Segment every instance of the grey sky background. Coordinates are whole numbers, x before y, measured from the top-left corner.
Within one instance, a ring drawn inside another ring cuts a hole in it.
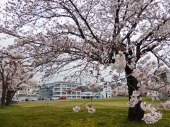
[[[14,39],[11,38],[7,39],[2,39],[6,36],[4,34],[0,33],[0,48],[5,47],[6,47],[11,44],[13,43]],[[3,8],[3,4],[4,4],[9,0],[0,0],[0,8]],[[1,20],[3,18],[1,14],[0,15]]]
[[[13,38],[3,39],[5,36],[4,34],[0,33],[0,49],[3,47],[7,47],[9,45],[13,44],[14,40]],[[54,78],[49,81],[46,82],[64,81],[63,80],[64,76],[61,76],[65,74],[65,73],[67,72],[63,73],[59,76],[55,76]],[[41,79],[40,79],[42,75],[42,73],[38,73],[37,75],[36,73],[35,79],[39,81],[41,81]],[[5,7],[2,5],[4,4],[9,0],[0,0],[0,8],[1,8]],[[108,74],[109,70],[106,70],[102,72],[102,74],[103,76]],[[112,77],[110,76],[109,76],[105,77],[106,82],[107,81],[110,81]],[[2,15],[3,14],[0,14],[0,18],[3,18]]]
[[[3,47],[7,47],[9,45],[13,44],[14,40],[13,38],[2,39],[5,38],[5,34],[0,33],[0,49]],[[67,72],[63,73],[62,72],[60,76],[55,76],[54,78],[49,81],[46,82],[64,81],[63,80],[64,76],[61,76],[65,74]],[[41,79],[42,74],[41,73],[37,73],[39,74],[36,74],[34,78],[38,81],[40,81],[42,84],[43,82],[41,82]],[[0,8],[3,8],[3,4],[4,4],[9,0],[0,0]],[[104,79],[107,81],[111,80],[111,76],[109,76]],[[106,72],[110,70],[106,70],[101,73],[104,75],[106,75],[104,74],[108,75],[105,73],[109,73],[108,72]],[[3,18],[2,15],[3,14],[0,14],[0,18]]]
[[[13,44],[14,40],[14,39],[11,38],[7,39],[2,39],[6,36],[4,34],[0,34],[0,48],[4,47],[8,47],[6,46]]]
[[[0,33],[0,49],[3,47],[7,47],[8,45],[12,45],[14,41],[14,39],[12,38],[3,39],[5,36],[5,34]],[[62,74],[58,76],[54,76],[54,78],[53,78],[49,81],[46,82],[50,82],[63,81],[64,76],[63,75],[67,73],[65,71],[64,73],[60,73]],[[41,79],[42,73],[38,73],[33,77],[42,84],[43,83],[45,82],[41,82]],[[2,5],[4,4],[9,0],[0,0],[0,8],[1,8],[5,7]],[[107,75],[106,73],[109,73],[107,71],[109,70],[106,70],[101,73],[104,75],[106,74]],[[107,81],[111,79],[111,76],[109,76],[104,79],[107,80]],[[2,14],[0,14],[0,18],[3,18]]]

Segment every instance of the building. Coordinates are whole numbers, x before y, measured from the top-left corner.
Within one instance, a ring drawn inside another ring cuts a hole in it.
[[[79,85],[81,85],[77,83],[63,82],[53,82],[55,83],[51,83],[43,84],[41,90],[40,88],[39,95],[41,99],[44,99],[54,97],[58,98],[64,96],[66,96],[68,98],[81,98],[81,93],[80,89],[79,91],[74,91],[70,93],[63,92],[66,90],[74,88]]]
[[[66,90],[72,89],[76,87],[82,85],[78,83],[64,82],[53,82],[55,83],[51,83],[43,84],[42,87],[39,91],[40,100],[41,99],[49,99],[54,97],[55,98],[59,98],[63,96],[64,96],[71,99],[79,99],[84,98],[82,99],[90,98],[94,98],[92,97],[99,98],[100,98],[99,91],[98,93],[98,88],[91,90],[86,86],[80,86],[83,88],[80,90],[74,91],[70,93],[63,92]]]
[[[24,101],[31,100],[33,101],[34,99],[34,101],[37,100],[38,100],[38,96],[35,94],[27,94],[19,93],[19,91],[17,91],[14,96],[12,100]]]
[[[15,94],[12,99],[12,100],[16,101],[15,100],[21,101],[25,101],[25,99],[30,98],[36,100],[38,100],[38,96],[37,96],[39,93],[39,86],[32,86],[25,89],[19,90],[15,93]],[[0,85],[0,99],[2,95],[2,85]]]
[[[164,73],[162,73],[159,76],[161,78],[159,80],[160,85],[161,83],[164,83],[166,84],[169,85],[170,82],[170,72],[164,72]],[[162,99],[162,100],[168,100],[170,96],[170,93],[169,92],[167,93],[167,92],[165,92],[165,90],[159,89],[158,92],[159,92],[159,97],[160,97],[160,99]],[[168,84],[167,83],[168,83]]]
[[[170,72],[163,72],[165,73],[161,73],[159,76],[160,78],[159,83],[166,82],[164,83],[170,82]]]
[[[89,89],[89,87],[87,86],[82,86],[81,94],[81,98],[85,99],[90,98],[100,98],[100,91],[99,93],[100,89],[99,88]]]
[[[39,91],[39,98],[41,99],[50,98],[53,94],[53,90],[54,84],[53,83],[49,83],[47,84],[43,84]]]
[[[15,93],[15,94],[13,98],[13,100],[24,101],[28,99],[31,100],[38,100],[38,95],[40,86],[31,86],[25,89],[19,90]]]
[[[102,89],[103,89],[100,93],[100,98],[112,98],[113,97],[112,94],[112,89],[110,84],[109,83],[105,83],[99,87]]]

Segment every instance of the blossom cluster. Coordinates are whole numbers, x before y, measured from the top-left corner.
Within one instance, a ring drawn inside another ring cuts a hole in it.
[[[124,72],[124,69],[126,65],[125,54],[124,56],[123,52],[120,51],[115,57],[115,63],[113,64],[113,68],[115,68],[117,73],[121,73]]]
[[[157,110],[158,108],[162,108],[167,107],[165,108],[170,108],[170,101],[166,101],[165,103],[159,103],[157,104],[157,108],[152,106],[153,105],[149,104],[147,106],[146,102],[142,102],[140,105],[142,109],[142,110],[147,111],[148,111],[150,112],[143,115],[145,116],[141,119],[144,120],[146,124],[153,124],[162,118],[162,113]],[[138,102],[142,100],[139,96],[140,96],[141,92],[139,91],[133,91],[133,93],[130,100],[128,101],[127,105],[130,107],[135,107],[135,106]],[[152,99],[152,101],[159,101],[159,96],[158,98],[159,94],[158,91],[148,90],[147,92],[147,96],[150,96]]]
[[[153,102],[154,101],[159,101],[160,100],[159,97],[159,92],[157,91],[150,90],[147,92],[147,96],[150,96]]]
[[[94,113],[96,110],[92,107],[90,106],[92,105],[88,105],[87,103],[86,108],[90,114]]]
[[[158,111],[156,107],[154,107],[150,104],[147,105],[146,102],[141,102],[140,106],[142,110],[147,111],[148,111],[150,112],[143,115],[145,116],[141,119],[144,120],[146,124],[152,124],[156,122],[162,118],[162,113]],[[131,98],[128,102],[127,105],[130,107],[135,107],[136,104],[140,101],[142,101],[142,97],[141,99],[140,94],[141,94],[140,91],[133,91]],[[157,91],[151,91],[147,93],[149,94],[147,95],[149,95],[156,98],[158,95]],[[167,101],[165,104],[167,107],[170,106],[170,101]],[[163,106],[161,103],[159,106]]]
[[[146,124],[153,124],[162,118],[162,113],[157,110],[157,109],[150,104],[147,105],[146,102],[142,102],[140,106],[141,106],[141,108],[145,111],[149,111],[149,113],[143,115],[145,116],[141,119],[144,120]]]
[[[170,101],[166,101],[165,103],[159,103],[157,104],[157,108],[163,108],[164,110],[165,107],[169,109],[170,109]]]
[[[150,79],[150,77],[155,70],[156,66],[157,66],[155,61],[149,61],[150,57],[151,56],[147,56],[145,57],[141,60],[139,62],[136,66],[136,67],[133,71],[132,75],[136,78],[138,78],[136,79],[140,82],[147,79]]]
[[[142,100],[142,98],[138,96],[140,96],[140,91],[133,91],[131,98],[127,103],[128,106],[131,107],[135,107],[135,106],[138,102]]]
[[[165,104],[166,107],[170,109],[170,101],[166,101]]]
[[[87,104],[86,107],[86,108],[88,111],[88,113],[92,114],[93,113],[97,110],[92,107],[92,106]],[[73,109],[74,112],[79,112],[80,110],[80,106],[75,106]]]
[[[79,112],[80,111],[80,107],[79,106],[75,106],[73,109],[74,112]]]
[[[99,86],[98,84],[94,83],[89,83],[91,84],[87,84],[87,85],[89,89],[93,89]]]
[[[127,85],[123,85],[115,87],[112,91],[112,95],[115,96],[128,96],[128,89]]]

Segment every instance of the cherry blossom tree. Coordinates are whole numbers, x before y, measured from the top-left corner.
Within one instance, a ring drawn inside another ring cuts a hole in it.
[[[1,55],[0,60],[1,58],[0,71],[0,76],[1,82],[0,82],[2,86],[2,90],[1,107],[2,107],[10,105],[13,97],[15,93],[19,90],[25,89],[33,85],[38,85],[38,83],[37,83],[32,79],[34,74],[33,75],[32,69],[28,64],[24,63],[22,63],[22,60],[16,58],[19,58],[18,55],[13,52],[7,50],[7,49],[4,48],[0,50]],[[11,52],[11,57],[10,55]]]
[[[8,106],[11,104],[12,99],[17,91],[27,89],[31,87],[35,87],[34,88],[38,86],[39,84],[37,83],[39,82],[31,78],[32,74],[30,73],[28,74],[23,74],[27,77],[23,77],[25,78],[22,80],[21,79],[23,75],[21,77],[18,81],[18,78],[17,80],[13,78],[13,80],[9,82],[11,83],[9,84],[6,98],[6,102],[5,105]]]
[[[27,62],[29,62],[40,71],[44,73],[44,78],[51,76],[60,72],[67,71],[66,78],[69,76],[72,80],[77,78],[81,82],[87,75],[87,78],[92,77],[96,78],[95,82],[104,82],[106,79],[102,72],[106,70],[110,69],[108,75],[112,75],[112,81],[116,83],[122,79],[122,75],[126,78],[129,96],[129,103],[128,120],[145,120],[150,118],[151,114],[148,116],[144,115],[144,107],[141,102],[141,92],[145,93],[147,88],[157,90],[160,88],[157,82],[160,73],[168,71],[170,66],[169,61],[170,28],[170,0],[29,0],[15,1],[9,0],[2,12],[4,15],[4,20],[1,20],[0,32],[7,34],[17,38],[14,45],[10,46],[11,49],[18,47],[20,52],[26,54]],[[148,108],[151,113],[156,113],[156,109],[150,107]],[[162,115],[156,114],[157,115],[156,119],[160,119]],[[80,110],[78,106],[75,111]],[[154,122],[146,122],[150,124]]]

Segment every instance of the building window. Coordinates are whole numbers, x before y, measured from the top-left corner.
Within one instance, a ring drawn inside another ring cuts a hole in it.
[[[60,87],[60,84],[55,84],[55,87]]]

